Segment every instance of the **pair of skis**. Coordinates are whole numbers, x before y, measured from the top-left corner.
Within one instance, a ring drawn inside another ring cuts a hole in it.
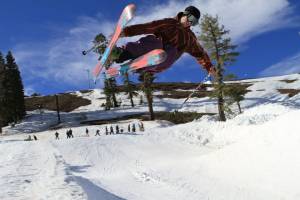
[[[105,73],[105,77],[108,78],[117,77],[115,76],[123,75],[129,72],[134,72],[137,70],[147,67],[154,66],[163,62],[166,58],[166,54],[164,50],[160,49],[155,49],[140,57],[138,57],[138,58],[128,62],[121,65],[119,65],[113,66],[107,69]]]
[[[122,75],[128,72],[133,72],[139,69],[156,65],[162,63],[166,58],[166,54],[163,49],[158,49],[151,51],[144,55],[138,58],[131,61],[125,63],[121,65],[109,66],[108,61],[112,50],[115,46],[123,30],[126,26],[131,20],[134,16],[135,10],[136,8],[134,4],[130,4],[124,8],[116,26],[115,31],[111,39],[100,60],[95,67],[93,73],[96,81],[96,79],[105,67],[105,78],[110,78],[115,77],[119,75]]]

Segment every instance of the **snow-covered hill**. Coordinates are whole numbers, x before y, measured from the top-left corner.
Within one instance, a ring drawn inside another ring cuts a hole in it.
[[[65,123],[76,126],[72,129],[75,137],[71,139],[65,139],[66,128],[57,130],[60,134],[60,140],[55,140],[54,131],[45,130],[34,134],[40,139],[36,141],[23,141],[27,134],[11,134],[0,137],[0,199],[101,199],[114,200],[118,199],[141,200],[150,200],[159,199],[163,200],[202,199],[217,200],[226,199],[251,200],[264,199],[280,200],[278,199],[295,200],[300,199],[300,136],[299,132],[300,128],[300,94],[296,92],[300,89],[300,74],[286,76],[238,81],[240,83],[252,84],[242,104],[244,113],[224,122],[218,122],[214,116],[206,117],[186,124],[176,125],[163,121],[144,122],[145,132],[128,133],[127,128],[128,124],[138,124],[139,120],[124,121],[109,125],[118,125],[126,130],[124,134],[112,135],[104,135],[105,125],[97,126],[77,126],[79,120],[106,118],[121,115],[147,111],[146,105],[141,105],[133,109],[128,106],[105,112],[99,106],[103,101],[101,91],[95,90],[89,93],[76,93],[92,101],[91,105],[81,107],[70,113],[64,113]],[[46,112],[42,123],[38,114],[31,115],[24,122],[13,129],[6,128],[7,133],[15,133],[29,129],[42,130],[48,127],[55,120],[55,113]],[[215,112],[215,102],[207,98],[192,98],[182,110],[184,111]],[[169,111],[179,108],[184,99],[161,99],[155,98],[155,110]],[[90,129],[90,137],[84,137],[86,128]],[[101,136],[94,136],[97,129],[101,131]],[[125,101],[125,96],[120,94],[119,98]]]

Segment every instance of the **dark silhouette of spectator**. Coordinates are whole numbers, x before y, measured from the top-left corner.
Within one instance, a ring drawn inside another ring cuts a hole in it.
[[[110,134],[114,134],[114,131],[112,126],[110,126]]]
[[[100,130],[98,128],[96,131],[96,135],[95,136],[97,136],[97,135],[100,136]]]
[[[30,134],[27,139],[24,139],[24,141],[31,141],[32,139]]]
[[[108,129],[106,125],[105,130],[105,134],[108,135]]]
[[[128,125],[128,130],[129,134],[131,132],[131,128],[129,123]]]
[[[69,130],[66,131],[67,139],[70,138],[70,134]]]
[[[34,134],[33,136],[34,140],[38,140],[36,136]]]
[[[119,134],[119,127],[120,126],[116,125],[116,134]]]
[[[124,130],[122,127],[120,130],[121,134],[125,131]]]
[[[74,138],[72,130],[70,128],[69,133],[69,137],[72,138],[70,137]]]
[[[55,135],[55,139],[58,140],[59,140],[59,134],[56,130]]]
[[[86,136],[89,136],[89,131],[87,127],[86,130]]]
[[[143,132],[145,129],[144,130],[144,126],[143,122],[141,122],[137,125],[139,126],[139,130]]]
[[[133,122],[132,127],[132,132],[135,132],[136,130],[135,124]]]

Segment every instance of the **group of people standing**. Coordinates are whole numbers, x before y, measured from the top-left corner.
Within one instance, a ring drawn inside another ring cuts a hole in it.
[[[31,135],[30,135],[25,139],[23,140],[26,141],[38,140],[36,136],[34,134],[32,139]]]
[[[108,126],[105,126],[105,135],[118,134],[123,134],[124,132],[124,128],[119,126],[120,125],[115,125],[115,127],[114,127],[111,125],[108,129]],[[135,133],[137,130],[136,124],[134,123],[130,124],[128,124],[127,129],[128,133]],[[66,131],[67,138],[74,138],[72,129],[70,129]],[[139,122],[138,125],[139,131],[141,132],[145,131],[144,125],[143,122]],[[88,128],[86,128],[85,131],[85,136],[89,137],[90,136],[90,132]],[[59,134],[56,130],[55,135],[55,139],[58,140],[59,138]],[[100,136],[100,131],[101,130],[97,129],[95,135],[96,136]]]

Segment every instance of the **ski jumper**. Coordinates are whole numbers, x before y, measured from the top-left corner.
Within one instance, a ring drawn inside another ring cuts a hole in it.
[[[180,19],[184,13],[180,12],[175,18],[167,18],[160,20],[155,21],[148,23],[129,26],[124,28],[123,32],[123,36],[128,37],[139,35],[148,34],[152,34],[147,36],[146,36],[135,42],[130,42],[125,45],[124,49],[127,51],[135,58],[145,54],[152,50],[157,49],[164,49],[167,54],[167,59],[163,62],[155,66],[147,68],[146,71],[154,73],[162,72],[171,66],[183,53],[187,53],[196,58],[199,64],[205,69],[209,72],[213,66],[207,53],[199,43],[194,33],[188,28],[184,28],[180,22]]]

